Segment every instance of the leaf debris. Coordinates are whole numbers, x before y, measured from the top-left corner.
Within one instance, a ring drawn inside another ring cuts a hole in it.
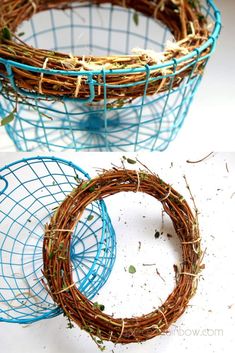
[[[130,265],[128,271],[131,275],[132,274],[136,273],[136,268],[132,265]]]
[[[14,109],[10,114],[3,118],[0,122],[0,126],[3,126],[7,125],[13,121],[15,117],[16,109],[15,107]]]
[[[204,161],[213,155],[214,152],[212,152],[210,153],[201,159],[196,161],[192,161],[188,160],[186,162],[191,164],[195,164],[200,163]]]

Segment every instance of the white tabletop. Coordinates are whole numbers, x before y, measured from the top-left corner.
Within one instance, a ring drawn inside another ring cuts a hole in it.
[[[190,197],[183,178],[186,175],[200,213],[199,220],[203,247],[206,251],[204,262],[206,267],[201,276],[197,293],[191,301],[186,313],[170,329],[168,334],[144,343],[125,346],[106,344],[106,351],[110,353],[166,352],[177,351],[195,353],[199,351],[214,352],[228,352],[235,343],[234,330],[235,297],[233,287],[235,276],[234,256],[235,238],[234,212],[235,206],[235,190],[234,186],[235,170],[235,154],[224,153],[214,154],[202,162],[194,164],[185,162],[186,160],[197,161],[206,156],[199,153],[186,153],[174,158],[168,153],[162,154],[142,154],[138,156],[153,172],[157,173],[185,197],[191,205]],[[94,300],[105,305],[107,312],[125,317],[150,312],[172,291],[174,280],[173,265],[178,263],[178,242],[170,223],[165,218],[164,233],[156,240],[154,236],[155,230],[162,230],[161,209],[155,199],[138,194],[129,193],[125,195],[121,194],[108,198],[106,202],[117,236],[117,260],[109,280]],[[53,319],[39,322],[26,327],[14,324],[0,323],[0,331],[1,351],[11,353],[45,353],[69,353],[100,352],[87,334],[78,328],[66,329],[67,321],[61,316]],[[109,168],[113,165],[121,165],[121,154],[99,153],[77,154],[65,153],[63,157],[78,164],[92,175],[96,175],[96,167]],[[14,160],[32,155],[31,154],[9,154],[1,157],[0,167]],[[131,265],[135,266],[136,272],[133,276],[126,270]],[[172,238],[168,238],[166,233],[174,234]],[[157,275],[157,269],[164,280]],[[130,158],[135,158],[136,154],[131,154]],[[152,264],[152,266],[143,266],[143,264]],[[139,241],[142,245],[139,251]]]

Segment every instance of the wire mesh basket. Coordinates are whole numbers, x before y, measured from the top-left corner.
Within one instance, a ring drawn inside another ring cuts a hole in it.
[[[42,252],[45,227],[58,206],[80,181],[89,178],[88,174],[74,164],[61,159],[50,157],[36,157],[22,160],[11,164],[0,170],[0,321],[19,323],[30,323],[59,315],[63,311],[55,305],[46,289],[46,282],[43,278],[43,256]],[[74,231],[73,240],[71,244],[71,259],[73,267],[73,279],[77,286],[88,298],[92,299],[106,281],[112,269],[114,263],[116,252],[115,234],[104,203],[104,201],[92,203],[86,210]]]
[[[179,1],[193,8],[199,7],[200,11],[195,21],[186,21],[186,40],[174,41],[183,37],[177,32],[177,19],[171,23],[180,11],[174,0],[148,0],[148,6],[141,1],[126,0],[100,1],[72,1],[52,0],[43,5],[41,0],[28,2],[26,13],[30,13],[16,33],[25,32],[20,40],[32,46],[26,48],[25,58],[17,61],[16,46],[9,51],[4,47],[0,52],[0,88],[2,95],[0,102],[0,116],[5,117],[14,112],[14,121],[6,127],[7,132],[18,150],[23,151],[41,150],[46,151],[79,150],[90,151],[113,151],[164,150],[175,137],[182,125],[209,58],[214,49],[221,27],[220,14],[212,0],[195,1]],[[30,60],[31,47],[48,49],[41,52],[35,63]],[[59,70],[49,55],[49,50],[51,55],[57,53],[68,53],[60,55]],[[200,40],[196,39],[194,23],[203,23],[203,31],[198,29]],[[125,64],[125,60],[132,61],[130,65]],[[104,64],[106,56],[110,62]],[[207,24],[211,27],[207,34]],[[179,32],[183,26],[180,22]],[[15,93],[18,97],[17,105]],[[172,15],[167,17],[168,12]]]

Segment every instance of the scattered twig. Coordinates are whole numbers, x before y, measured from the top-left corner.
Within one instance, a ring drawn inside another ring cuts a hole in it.
[[[156,266],[155,262],[154,264],[149,264],[143,263],[142,265],[147,267],[150,266]]]
[[[183,177],[185,180],[186,186],[189,191],[191,198],[191,199],[193,203],[195,212],[196,212],[196,219],[198,216],[198,208],[197,208],[195,200],[193,194],[192,195],[191,189],[187,180],[186,175],[183,176]]]
[[[158,269],[156,267],[156,272],[158,276],[162,279],[163,282],[167,282],[165,280],[161,275]]]
[[[204,161],[209,158],[209,157],[213,155],[214,152],[209,153],[207,156],[206,156],[201,159],[196,161],[192,161],[188,160],[185,162],[189,163],[194,164],[200,163]]]

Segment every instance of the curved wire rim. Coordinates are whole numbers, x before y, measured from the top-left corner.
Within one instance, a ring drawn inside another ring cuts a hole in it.
[[[11,167],[21,163],[36,160],[46,161],[44,160],[59,162],[69,166],[82,173],[87,179],[91,179],[90,175],[77,165],[72,162],[62,158],[58,158],[53,156],[37,156],[35,157],[23,158],[8,164],[1,168],[0,169],[0,173],[7,169],[10,169]],[[41,315],[35,318],[25,319],[10,319],[0,318],[0,322],[24,324],[28,324],[55,317],[61,314],[61,310],[58,306],[53,308],[43,315]],[[116,237],[114,229],[110,218],[108,214],[106,205],[103,200],[99,200],[98,202],[101,208],[101,216],[103,226],[102,231],[101,242],[104,238],[104,231],[106,228],[107,222],[109,222],[109,228],[111,235],[113,238],[113,243],[116,244]],[[85,280],[91,275],[95,265],[95,262],[94,262],[83,281],[79,284],[82,285]],[[110,274],[113,267],[115,261],[116,255],[116,248],[114,245],[113,250],[113,260],[110,267]],[[0,196],[7,190],[8,184],[6,179],[0,175],[0,180],[5,181],[6,185],[2,191],[0,191]],[[101,249],[99,249],[95,259],[97,259],[100,255]],[[102,215],[105,213],[107,217],[107,221]]]
[[[147,66],[150,71],[164,68],[170,66],[178,64],[188,60],[196,56],[207,48],[215,43],[220,33],[221,27],[222,26],[221,21],[221,13],[213,1],[214,0],[206,0],[208,5],[212,7],[214,11],[215,19],[216,17],[215,23],[212,34],[211,34],[206,42],[198,48],[195,49],[190,53],[180,58],[167,61],[161,64],[157,64],[152,66]],[[19,63],[11,60],[7,60],[0,58],[0,62],[9,66],[14,66],[19,68],[28,70],[33,72],[37,72],[47,74],[64,74],[73,76],[78,75],[78,71],[72,71],[48,69],[37,68],[33,66]],[[91,77],[94,75],[99,75],[104,72],[109,75],[114,74],[113,70],[108,70],[103,69],[96,71],[87,71],[83,70],[79,71],[79,75],[85,75]],[[146,67],[141,67],[143,68],[127,69],[115,70],[115,74],[142,73],[146,71]]]

